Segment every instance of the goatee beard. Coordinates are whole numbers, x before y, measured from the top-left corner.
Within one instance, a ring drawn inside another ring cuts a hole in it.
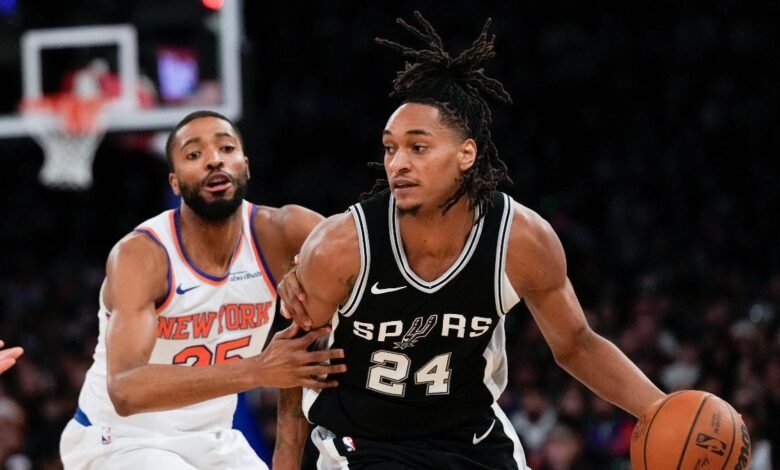
[[[416,216],[419,211],[421,207],[421,205],[415,205],[415,206],[408,208],[401,208],[397,206],[396,207],[397,213],[399,217],[410,216]]]
[[[181,196],[185,203],[201,218],[209,222],[217,222],[224,221],[235,213],[242,203],[247,191],[247,180],[232,179],[236,188],[233,197],[229,198],[221,198],[210,202],[205,200],[201,195],[202,184],[197,184],[195,188],[180,183]]]

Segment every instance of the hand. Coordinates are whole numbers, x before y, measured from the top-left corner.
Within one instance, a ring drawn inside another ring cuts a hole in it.
[[[20,347],[16,347],[5,350],[1,350],[4,346],[4,342],[0,339],[0,374],[11,368],[15,364],[17,359],[23,354],[23,349]]]
[[[312,322],[306,311],[304,304],[306,298],[301,285],[296,275],[298,260],[297,254],[293,263],[293,267],[285,275],[279,284],[277,290],[281,299],[281,313],[286,319],[291,319],[305,331],[310,331]]]
[[[310,332],[298,338],[294,337],[299,333],[300,327],[294,322],[290,327],[280,332],[276,333],[266,349],[256,360],[260,362],[259,369],[262,369],[263,378],[262,382],[264,386],[280,388],[304,387],[318,390],[337,386],[338,382],[334,380],[327,380],[327,375],[346,372],[346,364],[331,365],[326,362],[332,359],[344,358],[343,349],[335,349],[308,351],[309,346],[330,333],[331,327],[324,327]]]

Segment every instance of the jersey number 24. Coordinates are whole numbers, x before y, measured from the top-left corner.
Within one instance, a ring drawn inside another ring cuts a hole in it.
[[[374,352],[371,357],[371,361],[375,364],[369,368],[366,387],[371,390],[388,395],[404,397],[412,361],[407,355],[390,351],[380,350]],[[426,395],[444,395],[449,394],[451,371],[449,364],[451,352],[434,357],[414,373],[414,383],[418,385],[426,385]]]

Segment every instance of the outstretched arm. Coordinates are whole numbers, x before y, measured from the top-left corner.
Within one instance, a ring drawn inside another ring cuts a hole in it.
[[[104,300],[111,313],[107,329],[108,392],[118,414],[125,416],[141,412],[172,409],[261,386],[286,388],[304,385],[315,388],[335,386],[335,381],[321,382],[311,378],[315,374],[337,373],[343,371],[343,366],[310,365],[341,356],[341,350],[307,352],[308,345],[326,335],[327,331],[312,332],[300,338],[294,338],[299,330],[294,326],[276,334],[266,350],[261,354],[244,360],[202,367],[189,367],[148,363],[156,338],[157,316],[154,307],[155,299],[161,298],[167,290],[167,259],[163,250],[144,235],[135,233],[120,241],[109,256]]]
[[[23,354],[23,349],[20,347],[14,347],[6,350],[2,350],[5,344],[1,339],[0,342],[0,374],[11,368],[15,364],[17,359]]]
[[[652,404],[665,396],[616,346],[593,331],[588,324],[566,272],[566,262],[563,249],[557,236],[547,222],[527,208],[516,205],[512,231],[510,237],[507,270],[512,285],[525,300],[530,311],[552,351],[557,363],[573,376],[601,397],[635,416],[639,416]]]

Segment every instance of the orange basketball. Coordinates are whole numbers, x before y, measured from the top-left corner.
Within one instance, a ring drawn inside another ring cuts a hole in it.
[[[702,470],[715,469],[746,470],[750,459],[751,447],[748,431],[740,416],[727,402],[712,394],[701,391],[688,390],[673,393],[652,406],[640,418],[633,431],[631,446],[631,461],[633,470]]]

